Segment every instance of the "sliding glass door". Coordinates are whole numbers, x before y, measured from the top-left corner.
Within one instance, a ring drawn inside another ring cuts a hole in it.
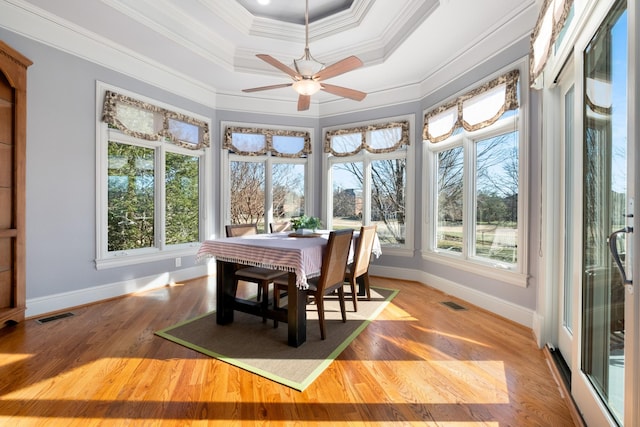
[[[629,34],[627,4],[626,0],[617,0],[603,15],[603,19],[591,37],[580,50],[581,88],[581,153],[581,173],[578,179],[581,185],[581,196],[573,204],[581,218],[581,229],[575,230],[580,237],[575,256],[580,260],[573,265],[579,268],[580,292],[577,304],[580,308],[579,325],[581,338],[574,348],[578,353],[579,375],[575,368],[572,394],[589,425],[624,425],[630,414],[625,417],[625,400],[631,397],[625,395],[625,372],[631,359],[625,357],[626,334],[628,324],[626,316],[630,313],[624,279],[630,260],[627,255],[631,246],[625,231],[629,222],[632,196],[630,192],[635,174],[634,166],[627,163],[634,146],[628,139],[629,132],[628,119],[633,116],[629,110]]]

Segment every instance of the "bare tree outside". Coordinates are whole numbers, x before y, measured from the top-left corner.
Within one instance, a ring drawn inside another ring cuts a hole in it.
[[[334,229],[349,228],[357,229],[362,225],[363,193],[362,195],[363,179],[362,162],[350,162],[346,163],[336,163],[332,165],[333,201],[332,224]]]
[[[293,217],[304,215],[305,211],[304,207],[305,201],[304,191],[305,165],[301,164],[279,163],[275,163],[272,169],[273,195],[273,218],[280,221],[289,219]]]
[[[475,167],[475,238],[473,243],[474,255],[512,263],[517,261],[518,194],[519,184],[518,144],[517,131],[475,142]],[[465,226],[463,213],[464,195],[464,148],[461,146],[439,152],[437,156],[438,168],[438,219],[436,233],[436,244],[438,248],[454,252],[462,252]]]
[[[378,234],[381,241],[390,244],[403,244],[405,240],[405,199],[406,177],[406,157],[393,159],[375,160],[371,162],[371,193],[370,197],[371,211],[371,223],[378,225]],[[345,172],[359,184],[357,189],[334,186],[333,203],[333,218],[351,222],[351,228],[362,223],[363,196],[361,191],[364,181],[362,162],[351,162],[347,163],[335,163],[334,169]]]
[[[476,170],[476,212],[475,255],[510,263],[517,263],[517,237],[518,219],[517,215],[519,182],[518,177],[519,163],[517,131],[476,142],[477,155]]]
[[[230,161],[230,196],[231,218],[232,224],[258,223],[260,227],[264,228],[265,200],[265,167],[264,162]]]
[[[438,186],[437,201],[438,205],[437,212],[436,248],[457,252],[462,252],[463,224],[463,178],[464,156],[462,147],[457,147],[449,150],[442,151],[437,154]]]
[[[265,198],[266,194],[265,185],[265,162],[237,161],[230,161],[230,182],[231,220],[233,224],[252,223],[257,223],[260,230],[265,230]],[[304,164],[274,163],[271,172],[272,189],[270,189],[273,203],[272,210],[274,220],[286,219],[304,214]]]
[[[393,159],[372,161],[372,193],[371,210],[372,222],[379,223],[381,220],[385,227],[378,233],[391,243],[396,243],[403,244],[405,241],[405,204],[406,199],[405,195],[406,183],[406,158]]]

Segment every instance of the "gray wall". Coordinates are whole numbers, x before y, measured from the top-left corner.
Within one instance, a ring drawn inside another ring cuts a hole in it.
[[[421,135],[423,111],[526,55],[530,46],[525,41],[518,43],[420,101],[321,119],[289,117],[215,110],[180,97],[108,69],[30,40],[0,28],[0,38],[35,62],[28,72],[27,192],[27,299],[39,298],[157,274],[175,269],[173,259],[133,266],[100,270],[95,270],[95,166],[96,133],[95,126],[95,85],[98,80],[192,111],[212,119],[212,145],[214,218],[218,218],[220,207],[219,169],[220,165],[220,121],[229,121],[315,128],[315,153],[322,153],[321,129],[325,127],[415,113],[416,121],[415,140],[409,148],[415,157],[416,218],[422,218],[422,146]],[[536,282],[534,273],[528,288],[518,287],[426,261],[421,258],[421,220],[415,220],[415,250],[414,257],[382,256],[376,264],[424,271],[481,291],[526,308],[534,309],[536,304]],[[530,144],[525,159],[530,162],[530,193],[529,270],[537,272],[538,225],[539,219],[535,201],[539,190],[537,130],[537,116],[532,113]],[[317,155],[315,169],[316,194],[320,195],[322,178],[321,156]],[[183,259],[183,269],[196,264],[192,256]],[[320,213],[320,196],[313,207],[314,211]],[[532,94],[533,105],[538,99]]]
[[[26,237],[26,295],[29,299],[70,292],[175,270],[173,259],[133,266],[96,270],[94,262],[96,242],[96,170],[95,87],[98,80],[195,112],[216,121],[216,112],[212,109],[190,101],[92,63],[1,29],[0,38],[35,63],[28,70],[27,160]],[[187,267],[196,264],[193,256],[183,259],[183,266]],[[214,156],[214,162],[219,161],[219,156]]]

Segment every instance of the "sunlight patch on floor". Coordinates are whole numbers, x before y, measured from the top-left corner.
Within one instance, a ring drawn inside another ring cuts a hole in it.
[[[362,364],[369,370],[384,374],[388,378],[389,386],[385,390],[398,390],[398,382],[403,384],[404,393],[419,397],[418,401],[422,404],[452,404],[469,405],[474,404],[485,405],[510,404],[509,393],[504,363],[500,361],[454,361],[412,360],[398,361],[389,360],[373,361],[353,361],[337,360],[333,363],[346,365],[341,370],[348,371],[363,371],[362,368],[349,367],[350,364]],[[389,398],[402,400],[402,395],[395,396],[380,396],[380,404]],[[367,402],[373,404],[378,402],[374,400]],[[352,379],[357,382],[357,378]]]
[[[390,302],[385,309],[385,316],[390,318],[394,317],[394,320],[407,321],[417,321],[418,319],[406,311],[391,302]]]
[[[99,396],[98,400],[166,401],[168,395],[174,400],[173,392],[186,366],[191,377],[196,371],[202,374],[193,379],[194,386],[208,377],[216,367],[210,360],[176,359],[165,360],[149,359],[104,358],[81,365],[77,368],[0,396],[0,401],[33,400],[67,401],[72,400],[93,400],[91,396]],[[369,369],[387,373],[390,383],[399,379],[419,397],[422,404],[499,404],[510,403],[504,365],[502,361],[430,361],[426,360],[406,361],[347,361],[335,360],[335,364],[363,364]],[[168,371],[173,374],[159,377],[158,370]],[[387,398],[380,396],[380,403],[385,403]],[[183,400],[188,401],[190,396],[185,395]]]
[[[475,345],[485,347],[491,347],[486,344],[482,342],[475,340],[470,339],[460,335],[449,334],[435,329],[430,329],[418,326],[413,326],[417,329],[424,332],[453,339],[466,342]]]
[[[31,354],[16,354],[0,353],[0,367],[6,366],[11,364],[25,360],[34,356]]]

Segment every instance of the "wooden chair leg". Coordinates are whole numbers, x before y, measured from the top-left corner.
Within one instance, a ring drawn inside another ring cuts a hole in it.
[[[343,323],[346,323],[346,315],[345,300],[344,289],[342,286],[338,288],[338,291],[340,306],[342,318]]]
[[[350,286],[351,290],[351,294],[353,303],[354,312],[357,312],[357,292],[356,279],[352,276],[350,276],[348,281],[349,281]]]
[[[369,279],[368,272],[365,272],[363,276],[363,284],[364,282],[367,298],[367,300],[371,300],[371,296]]]
[[[318,312],[318,316],[321,336],[321,340],[325,340],[325,325],[324,304],[324,300],[323,296],[317,296],[315,298],[316,300],[316,304]]]

